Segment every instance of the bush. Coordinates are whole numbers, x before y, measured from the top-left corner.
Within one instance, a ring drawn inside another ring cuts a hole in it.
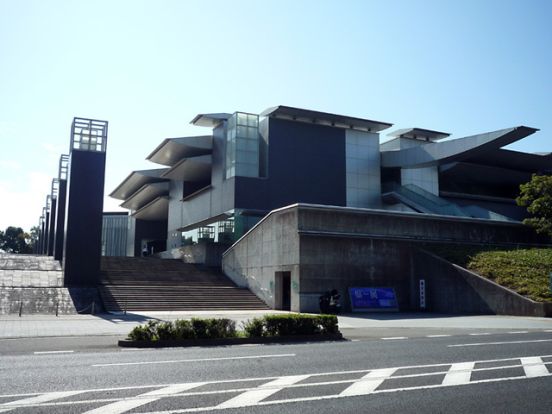
[[[181,340],[184,339],[191,339],[195,337],[194,329],[191,322],[187,320],[175,320],[173,324],[174,324],[174,329],[175,339]]]
[[[265,335],[266,336],[309,335],[339,333],[337,316],[333,315],[312,315],[290,314],[288,315],[268,315],[264,317]]]
[[[267,315],[261,318],[255,318],[243,323],[243,333],[237,332],[235,321],[226,318],[212,319],[206,319],[194,318],[190,321],[184,320],[178,320],[171,322],[149,321],[145,325],[136,326],[128,335],[129,340],[155,342],[161,340],[180,340],[197,338],[202,339],[232,338],[244,335],[248,337],[270,337],[300,335],[332,334],[339,333],[337,315],[316,315],[286,314],[284,315]]]
[[[237,336],[235,321],[226,318],[214,319],[206,319],[192,318],[192,324],[195,335],[195,337],[203,339],[222,338],[229,338]]]
[[[264,318],[255,318],[244,322],[243,327],[246,337],[261,337],[265,335],[264,328]]]
[[[134,327],[132,331],[129,333],[128,337],[130,340],[141,341],[155,341],[159,340],[157,332],[157,326],[159,322],[150,320],[145,325],[141,325]]]

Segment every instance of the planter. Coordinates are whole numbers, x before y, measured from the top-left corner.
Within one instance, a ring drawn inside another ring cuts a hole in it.
[[[118,341],[118,346],[122,347],[145,348],[178,347],[205,346],[221,346],[230,345],[255,344],[290,343],[324,341],[334,341],[345,340],[340,332],[335,334],[302,335],[271,337],[237,338],[196,339],[176,340],[143,341],[121,340]]]

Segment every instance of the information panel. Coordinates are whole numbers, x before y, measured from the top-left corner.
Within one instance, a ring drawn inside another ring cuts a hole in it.
[[[372,311],[398,311],[398,305],[394,289],[386,287],[355,287],[349,288],[349,292],[352,310],[353,312]]]

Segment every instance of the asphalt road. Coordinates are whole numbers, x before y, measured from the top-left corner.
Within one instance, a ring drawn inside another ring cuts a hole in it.
[[[542,331],[474,332],[429,334],[422,337],[398,336],[359,338],[348,342],[165,349],[159,350],[124,350],[113,347],[110,336],[85,342],[87,338],[36,338],[27,342],[0,343],[0,412],[27,413],[128,413],[175,412],[278,413],[449,412],[551,413],[552,406],[552,332]]]

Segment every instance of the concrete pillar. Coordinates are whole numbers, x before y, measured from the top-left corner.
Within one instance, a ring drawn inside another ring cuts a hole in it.
[[[72,125],[66,202],[64,251],[63,255],[64,281],[65,286],[92,286],[98,283],[100,272],[102,220],[106,156],[105,152],[107,141],[107,122],[88,119],[75,118]]]

